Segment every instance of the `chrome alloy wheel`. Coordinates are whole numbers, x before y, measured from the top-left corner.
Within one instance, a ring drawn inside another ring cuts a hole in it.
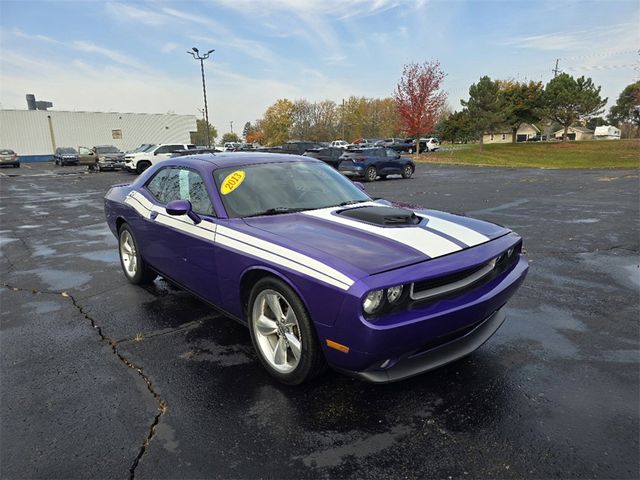
[[[129,231],[123,230],[120,237],[120,254],[126,275],[131,278],[132,278],[136,275],[138,267],[137,260],[137,254],[134,241]]]
[[[292,307],[281,294],[273,290],[265,289],[258,294],[253,304],[252,321],[255,337],[260,352],[270,366],[280,373],[288,373],[292,371],[298,366],[301,356],[302,342],[300,329],[296,315]]]

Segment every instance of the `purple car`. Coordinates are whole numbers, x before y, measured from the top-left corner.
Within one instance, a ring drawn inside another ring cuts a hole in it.
[[[373,382],[393,382],[435,368],[470,354],[484,343],[505,321],[504,306],[525,278],[528,268],[519,236],[505,227],[438,211],[405,209],[386,201],[373,201],[361,188],[324,163],[308,157],[262,153],[224,153],[171,158],[152,166],[129,185],[114,185],[104,197],[107,223],[118,239],[121,264],[127,279],[134,285],[153,281],[159,273],[248,327],[259,359],[269,373],[286,384],[299,384],[321,373],[328,366]]]

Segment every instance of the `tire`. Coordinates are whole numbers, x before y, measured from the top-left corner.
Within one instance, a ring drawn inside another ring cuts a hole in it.
[[[147,161],[139,161],[137,164],[136,168],[136,172],[139,174],[143,173],[145,170],[151,166],[151,162]]]
[[[249,327],[253,345],[260,361],[269,374],[286,385],[297,385],[310,380],[326,370],[326,363],[318,341],[314,326],[299,297],[285,282],[273,277],[267,277],[258,281],[251,290],[248,306]]]
[[[57,159],[54,159],[54,162],[55,166],[58,166],[59,164]]]
[[[20,168],[20,163],[16,163],[15,165],[14,163],[14,168]]]
[[[119,241],[119,254],[121,266],[126,277],[129,282],[135,285],[139,285],[151,283],[158,275],[150,269],[142,259],[138,245],[133,233],[128,225],[125,223],[120,228],[118,237]]]
[[[373,166],[369,166],[366,170],[364,174],[364,181],[367,182],[372,182],[376,180],[377,174],[376,168]]]
[[[412,174],[414,173],[414,169],[410,166],[412,165],[405,165],[402,170],[401,173],[401,174],[404,179],[408,179],[411,178]]]

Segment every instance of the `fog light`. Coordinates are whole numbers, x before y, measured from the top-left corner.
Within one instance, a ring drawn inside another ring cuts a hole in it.
[[[381,306],[383,301],[384,295],[384,290],[375,290],[370,292],[369,292],[363,301],[363,308],[366,314],[371,314],[377,311]]]
[[[399,301],[402,295],[403,289],[403,285],[397,285],[399,286],[390,287],[387,291],[387,299],[391,305]]]

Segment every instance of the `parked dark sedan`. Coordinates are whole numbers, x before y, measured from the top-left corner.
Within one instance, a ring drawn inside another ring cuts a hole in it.
[[[341,161],[338,168],[341,173],[348,176],[363,177],[364,181],[370,182],[375,180],[379,176],[383,179],[390,175],[396,174],[401,176],[406,179],[410,178],[415,170],[415,166],[411,159],[402,156],[392,149],[386,148],[370,148],[353,151],[346,151],[340,158]]]
[[[56,165],[64,166],[67,165],[79,165],[79,154],[74,148],[70,147],[58,147],[55,151],[53,158]]]
[[[340,158],[345,152],[345,148],[335,147],[328,147],[324,148],[320,148],[309,150],[302,155],[318,159],[324,162],[337,169],[340,162]]]

